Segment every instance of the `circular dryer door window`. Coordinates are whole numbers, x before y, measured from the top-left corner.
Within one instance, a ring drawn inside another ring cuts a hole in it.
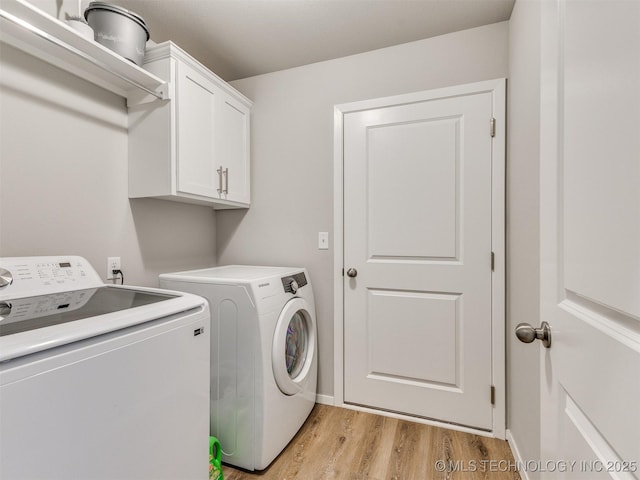
[[[286,304],[280,315],[275,330],[272,354],[272,365],[275,380],[280,390],[287,395],[293,395],[301,391],[305,380],[311,367],[315,345],[315,327],[306,302],[300,298],[294,298]]]

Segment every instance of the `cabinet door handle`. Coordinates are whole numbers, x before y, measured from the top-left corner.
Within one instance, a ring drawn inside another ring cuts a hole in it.
[[[222,174],[223,170],[221,165],[216,171],[218,174],[218,186],[217,190],[218,194],[221,194],[223,191],[223,185]]]
[[[225,168],[223,172],[225,179],[225,186],[224,191],[225,195],[228,194],[229,182],[229,169],[227,168]]]

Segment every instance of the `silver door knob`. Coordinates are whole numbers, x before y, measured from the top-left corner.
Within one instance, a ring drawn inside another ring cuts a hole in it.
[[[350,278],[354,278],[356,277],[358,273],[356,269],[354,268],[349,268],[347,271],[347,276],[352,277]]]
[[[551,329],[549,325],[546,321],[543,321],[540,328],[535,328],[526,323],[521,323],[516,326],[515,333],[519,340],[525,343],[530,343],[537,339],[542,341],[544,348],[550,348],[551,344]]]

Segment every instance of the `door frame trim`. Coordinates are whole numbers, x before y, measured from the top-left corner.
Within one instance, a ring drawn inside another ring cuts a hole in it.
[[[333,193],[334,295],[334,405],[392,416],[453,429],[487,435],[487,432],[427,419],[420,419],[407,415],[344,404],[344,293],[343,287],[344,249],[344,180],[343,135],[344,115],[355,111],[454,96],[469,95],[488,92],[492,94],[493,116],[495,120],[495,133],[492,143],[492,237],[491,244],[495,257],[492,278],[492,375],[495,397],[491,436],[505,440],[506,430],[506,328],[505,322],[506,280],[505,202],[506,192],[505,178],[506,159],[506,78],[490,80],[406,94],[336,105],[334,107],[334,166]],[[487,132],[490,132],[490,119],[487,119]],[[487,385],[487,396],[491,392]]]

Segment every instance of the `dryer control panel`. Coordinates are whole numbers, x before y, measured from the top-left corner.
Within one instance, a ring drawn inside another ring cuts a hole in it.
[[[291,293],[295,294],[299,288],[303,287],[308,284],[305,273],[301,272],[296,274],[284,277],[281,279],[284,289],[285,293]]]

